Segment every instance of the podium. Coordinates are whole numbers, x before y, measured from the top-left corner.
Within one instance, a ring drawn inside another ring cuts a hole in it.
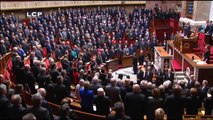
[[[154,52],[154,65],[156,69],[161,69],[162,72],[166,71],[167,69],[171,67],[171,65],[170,60],[172,59],[172,55],[171,55],[165,51],[166,50],[162,47],[164,46],[157,46],[159,47],[155,47]]]
[[[176,34],[175,36],[174,45],[181,53],[192,53],[193,52],[193,48],[197,48],[198,46],[198,39],[192,38],[185,38],[181,36]]]

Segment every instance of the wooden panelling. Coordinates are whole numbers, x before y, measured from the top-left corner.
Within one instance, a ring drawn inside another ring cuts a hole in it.
[[[104,5],[123,5],[140,4],[144,4],[147,2],[145,1],[20,1],[22,2],[16,1],[2,1],[1,4],[1,10],[11,10],[24,9],[28,9],[45,8],[61,7],[78,6],[87,6]]]

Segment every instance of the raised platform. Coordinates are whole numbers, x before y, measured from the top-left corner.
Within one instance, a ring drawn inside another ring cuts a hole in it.
[[[172,52],[173,57],[174,61],[178,61],[179,65],[175,63],[177,66],[177,68],[180,68],[181,65],[181,71],[185,72],[188,68],[190,72],[190,75],[194,75],[195,76],[195,80],[197,80],[202,83],[203,80],[208,80],[209,84],[212,85],[213,85],[213,82],[211,78],[213,78],[213,64],[205,64],[202,60],[202,58],[194,53],[182,53],[175,48],[173,42],[174,41],[168,41],[168,50],[171,50]],[[192,57],[194,57],[194,60],[192,60]]]

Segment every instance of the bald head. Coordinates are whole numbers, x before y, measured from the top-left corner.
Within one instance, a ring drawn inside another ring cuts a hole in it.
[[[139,85],[138,84],[134,84],[136,85],[133,85],[133,92],[137,93],[141,92],[139,91],[141,90]]]
[[[38,91],[38,93],[40,93],[43,98],[46,96],[46,90],[44,88],[40,88],[36,91]]]
[[[92,84],[97,84],[99,81],[100,80],[96,77],[94,77],[92,81],[94,83]]]
[[[116,85],[116,79],[112,78],[110,81],[111,85],[114,86]]]
[[[16,95],[12,95],[11,100],[12,104],[17,105],[21,104],[22,100],[21,96],[18,94],[14,94]]]
[[[100,96],[104,96],[105,94],[104,89],[102,88],[98,88],[97,90],[97,94]]]
[[[163,109],[161,108],[159,108],[155,110],[155,114],[156,120],[164,120],[164,115],[165,113]]]

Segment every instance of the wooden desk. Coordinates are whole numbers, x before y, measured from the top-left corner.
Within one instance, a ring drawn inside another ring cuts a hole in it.
[[[115,71],[118,69],[118,58],[114,58],[116,59],[113,59],[106,61],[106,70],[112,69],[110,70]]]
[[[118,58],[114,58],[116,59],[113,59],[106,61],[106,70],[112,69],[110,70],[114,71],[118,70]],[[132,66],[132,62],[133,56],[126,56],[122,58],[122,67],[126,68],[127,67],[131,67]]]
[[[123,58],[122,59],[122,67],[126,68],[127,67],[131,67],[132,65],[133,56],[127,56]]]

